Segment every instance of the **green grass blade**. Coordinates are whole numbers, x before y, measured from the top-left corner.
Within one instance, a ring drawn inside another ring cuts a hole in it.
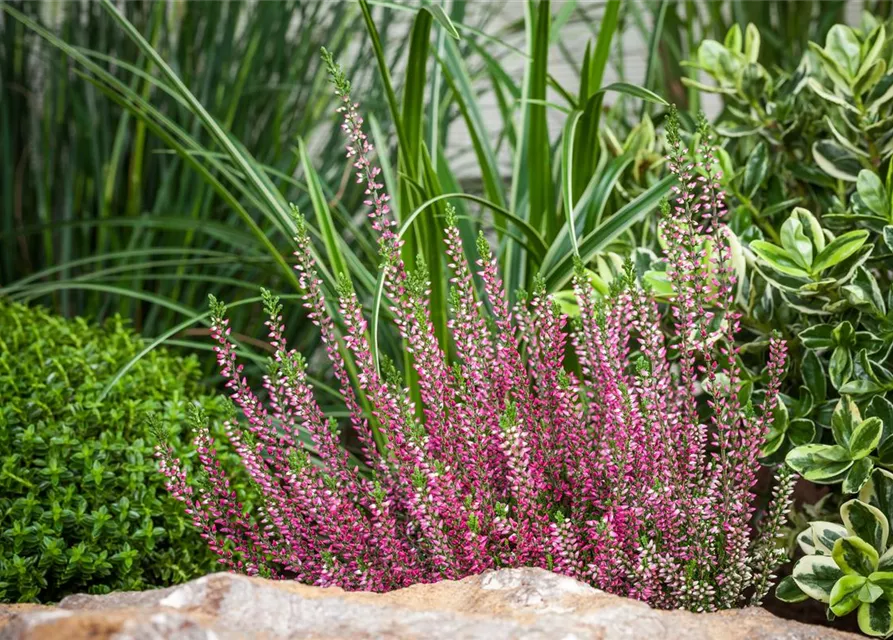
[[[277,213],[283,223],[294,233],[294,223],[291,219],[287,204],[279,193],[272,189],[269,181],[263,178],[253,162],[234,142],[170,67],[167,63],[126,18],[109,0],[100,0],[102,5],[137,46],[153,63],[161,72],[171,86],[186,102],[195,115],[199,118],[217,144],[226,152],[271,209]]]
[[[659,0],[655,21],[649,37],[648,54],[645,77],[643,83],[643,87],[648,90],[653,90],[656,74],[660,63],[659,60],[660,46],[663,33],[665,18],[670,0]],[[639,121],[651,113],[651,104],[646,101],[642,105],[639,115]]]
[[[635,223],[642,220],[657,207],[660,201],[665,197],[676,180],[674,176],[667,176],[618,211],[579,242],[580,257],[584,262],[589,262],[599,252]],[[545,279],[549,291],[561,290],[570,279],[573,273],[573,255],[563,255],[552,268],[545,272]]]
[[[340,247],[340,237],[337,231],[327,202],[322,190],[319,178],[312,164],[303,138],[299,138],[298,145],[300,160],[308,187],[318,229],[322,236],[328,260],[329,269],[334,275],[350,273],[349,267]]]
[[[611,45],[618,26],[620,9],[621,4],[620,0],[607,0],[600,25],[596,44],[589,67],[587,82],[591,96],[594,91],[598,90],[601,86],[611,49]]]
[[[525,106],[528,111],[527,125],[528,127],[527,138],[529,149],[527,156],[527,165],[529,200],[529,219],[533,227],[539,229],[546,239],[551,239],[556,234],[559,226],[557,219],[553,214],[551,158],[551,153],[548,133],[547,110],[544,105],[529,101]],[[549,38],[551,31],[551,6],[549,0],[540,0],[536,13],[534,35],[531,45],[532,61],[528,68],[529,84],[527,99],[531,101],[546,100],[546,82],[549,48]],[[532,4],[530,8],[531,14],[533,10]]]

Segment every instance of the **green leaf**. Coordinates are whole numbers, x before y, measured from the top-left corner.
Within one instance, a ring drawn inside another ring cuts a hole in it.
[[[835,346],[835,342],[832,334],[834,326],[827,324],[818,324],[810,327],[800,332],[798,336],[804,346],[810,349],[823,349]]]
[[[836,346],[849,347],[855,347],[855,331],[851,322],[847,321],[843,321],[832,329],[832,337]]]
[[[846,575],[839,579],[832,589],[829,604],[831,611],[838,616],[842,616],[847,614],[859,607],[863,603],[860,599],[860,593],[867,584],[869,580],[865,577],[860,575]]]
[[[857,380],[850,380],[839,387],[840,393],[845,394],[857,395],[858,396],[875,394],[884,391],[884,387],[875,381],[868,379],[861,379]]]
[[[620,0],[609,0],[604,7],[595,48],[589,68],[589,75],[587,82],[590,95],[601,88],[604,72],[607,66],[611,50],[611,44],[619,24],[621,5]]]
[[[766,435],[764,443],[760,450],[760,456],[765,458],[772,455],[780,449],[785,440],[785,433],[779,431],[772,427],[770,427]]]
[[[787,434],[792,444],[798,446],[812,443],[816,435],[815,425],[812,420],[803,418],[798,418],[791,421],[787,430]]]
[[[672,284],[666,271],[648,270],[642,277],[643,282],[649,286],[655,295],[665,298],[674,296],[675,292]]]
[[[700,66],[718,75],[721,71],[720,57],[724,56],[728,56],[728,52],[722,44],[714,40],[706,39],[701,42],[697,52],[698,62]]]
[[[854,230],[837,237],[826,246],[815,259],[812,266],[812,273],[818,274],[822,271],[840,263],[858,251],[865,243],[869,236],[868,230]]]
[[[421,9],[431,13],[434,19],[442,26],[449,36],[456,40],[460,40],[460,36],[455,26],[440,4],[432,4],[426,6]]]
[[[526,103],[523,121],[526,144],[524,162],[515,169],[526,168],[525,184],[528,208],[527,218],[533,227],[542,233],[547,240],[551,240],[561,226],[559,217],[554,215],[552,193],[551,152],[549,138],[546,106],[537,102],[546,100],[551,13],[549,1],[543,1],[536,4],[531,2],[526,4],[525,18],[531,55],[525,70],[524,85]],[[512,205],[517,204],[517,198],[512,197]]]
[[[676,181],[675,176],[667,176],[620,209],[597,227],[592,233],[586,235],[579,243],[580,257],[585,263],[593,259],[597,253],[606,247],[632,225],[643,219],[656,208]],[[542,263],[548,290],[557,290],[563,288],[573,275],[573,254],[553,244],[549,249]]]
[[[876,354],[885,346],[884,340],[867,331],[857,331],[854,335],[854,349],[858,349],[864,356]]]
[[[871,402],[866,412],[866,417],[875,417],[881,420],[883,424],[883,429],[882,442],[887,441],[893,433],[893,404],[883,396],[876,396]]]
[[[888,572],[893,571],[893,547],[891,547],[880,557],[877,572]]]
[[[801,602],[808,599],[809,595],[802,591],[795,581],[792,576],[786,576],[780,581],[776,587],[775,594],[776,598],[784,602],[793,603]]]
[[[878,554],[882,553],[886,550],[889,533],[889,524],[885,515],[878,509],[858,499],[853,499],[841,505],[840,511],[841,517],[849,533],[874,547]]]
[[[877,60],[874,64],[867,68],[864,74],[860,74],[853,88],[853,94],[860,96],[868,92],[869,113],[874,102],[871,98],[874,92],[878,87],[880,82],[884,77],[887,70],[887,63],[883,60]]]
[[[821,83],[814,78],[809,78],[806,85],[821,98],[846,110],[855,113],[859,113],[858,109],[848,102],[845,98],[823,87]],[[834,81],[841,86],[847,86],[848,84],[840,75],[840,83]],[[848,95],[851,93],[847,87],[844,92]]]
[[[852,465],[853,461],[849,459],[848,451],[843,447],[837,445],[809,444],[794,448],[786,455],[786,464],[806,479],[818,483],[832,483],[838,481],[841,477]]]
[[[867,457],[860,459],[851,467],[843,481],[841,491],[845,494],[852,494],[858,492],[868,479],[874,465],[873,461]]]
[[[856,428],[853,433],[849,447],[853,459],[858,460],[867,456],[877,447],[880,442],[883,428],[881,420],[877,418],[868,418],[860,423]]]
[[[881,588],[885,598],[890,599],[893,595],[893,572],[885,571],[878,571],[871,574],[868,578],[871,582],[873,584]],[[879,567],[881,563],[879,562]]]
[[[791,212],[791,216],[797,219],[802,224],[804,234],[809,238],[813,246],[817,252],[821,252],[826,246],[825,235],[821,226],[817,218],[807,209],[800,207],[795,207]]]
[[[861,417],[858,408],[851,398],[845,397],[838,400],[833,412],[831,422],[832,432],[836,443],[844,447],[849,448],[851,439],[856,427],[861,421]]]
[[[852,355],[849,349],[845,347],[836,347],[833,352],[829,365],[829,376],[833,386],[840,391],[843,386],[853,375],[854,367]]]
[[[862,166],[858,159],[836,143],[828,141],[814,142],[812,149],[813,157],[816,163],[825,173],[835,178],[856,183],[858,174]]]
[[[872,273],[862,265],[857,270],[855,276],[850,283],[842,288],[852,305],[882,317],[886,313],[886,303],[877,281]]]
[[[416,158],[410,151],[408,145],[409,139],[404,131],[401,113],[391,77],[387,60],[385,56],[384,49],[367,0],[359,0],[361,10],[373,48],[378,69],[380,81],[384,89],[391,117],[394,124],[399,152],[407,163],[408,174],[416,176],[415,164],[411,164]]]
[[[878,60],[886,41],[886,33],[884,25],[882,23],[878,28],[873,31],[860,47],[860,56],[861,60],[858,73],[855,78],[857,82],[870,73],[876,62],[884,62]]]
[[[850,27],[840,24],[836,24],[829,30],[826,38],[825,49],[828,54],[846,74],[848,79],[854,79],[858,72],[861,62],[861,48],[858,38]]]
[[[340,247],[341,236],[338,232],[319,180],[318,174],[313,166],[303,138],[299,138],[298,143],[299,155],[315,215],[315,220],[323,238],[330,272],[335,275],[341,274],[348,275],[350,271]]]
[[[724,40],[724,44],[725,48],[734,53],[741,53],[742,49],[742,35],[740,26],[736,23],[728,31]]]
[[[893,225],[886,225],[883,230],[883,238],[886,245],[889,251],[893,252]]]
[[[768,158],[768,147],[762,140],[753,150],[749,156],[746,165],[742,190],[745,196],[749,198],[753,198],[767,176],[769,167]]]
[[[791,216],[782,224],[781,235],[782,246],[800,267],[809,272],[813,259],[813,244],[804,232],[802,224],[797,218]]]
[[[879,598],[884,595],[884,589],[870,581],[868,581],[862,588],[859,593],[859,599],[864,603],[870,603],[875,601]]]
[[[877,569],[879,555],[875,548],[867,542],[856,536],[850,536],[836,541],[832,552],[832,556],[838,567],[846,574],[868,576]]]
[[[796,537],[796,541],[804,555],[826,555],[830,556],[830,549],[826,552],[817,549],[816,544],[813,538],[813,532],[810,527],[800,532]],[[840,538],[846,535],[845,528],[843,534]]]
[[[801,558],[795,565],[792,572],[792,577],[798,587],[809,596],[821,602],[828,603],[834,584],[845,575],[831,557],[814,555]]]
[[[888,524],[893,512],[893,473],[883,469],[875,469],[872,474],[867,484],[865,484],[860,492],[859,499],[863,502],[877,508],[888,520]]]
[[[842,525],[825,521],[814,521],[809,523],[810,525],[808,530],[812,537],[812,543],[818,554],[831,555],[835,544],[837,540],[848,535],[846,528]]]
[[[657,104],[668,106],[670,105],[664,98],[653,92],[640,86],[626,82],[615,82],[600,89],[598,93],[614,92],[623,94]]]
[[[857,183],[857,191],[864,204],[873,212],[883,217],[890,218],[890,200],[882,182],[879,176],[872,171],[862,169],[858,174]]]
[[[750,248],[767,264],[774,269],[780,272],[797,277],[805,278],[809,275],[787,251],[782,248],[765,241],[759,240],[755,240],[750,243]]]
[[[756,26],[752,23],[748,23],[745,33],[744,55],[748,63],[757,63],[758,61],[761,43],[760,33]]]
[[[871,603],[864,603],[859,607],[857,618],[860,630],[867,635],[878,637],[886,637],[893,633],[893,602],[886,598],[881,598]]]
[[[827,384],[823,368],[820,360],[814,351],[807,351],[801,363],[801,374],[816,403],[824,401],[827,396]]]

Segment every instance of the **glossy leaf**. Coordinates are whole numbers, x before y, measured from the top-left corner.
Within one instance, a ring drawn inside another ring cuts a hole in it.
[[[851,80],[858,73],[861,61],[860,44],[858,39],[850,27],[843,25],[834,25],[827,34],[825,48],[827,52],[847,75]]]
[[[874,464],[871,458],[865,457],[857,460],[849,470],[842,483],[841,490],[844,494],[850,494],[857,493],[866,482],[874,466]]]
[[[872,171],[867,170],[863,170],[859,172],[857,180],[857,191],[864,204],[873,212],[883,217],[890,218],[890,199],[879,176]]]
[[[885,515],[879,509],[857,499],[853,499],[843,504],[840,509],[841,517],[847,530],[851,536],[855,536],[872,546],[879,555],[886,550],[889,533],[889,524]]]
[[[781,234],[782,246],[793,260],[804,270],[809,271],[813,261],[813,245],[811,241],[804,232],[802,223],[796,217],[792,216],[782,225]]]
[[[765,179],[769,171],[768,148],[764,142],[760,142],[751,153],[747,160],[742,188],[744,195],[749,198],[753,198]]]
[[[861,167],[859,161],[849,152],[838,144],[830,141],[821,141],[814,144],[812,148],[813,157],[817,165],[826,173],[834,178],[855,183]]]
[[[854,370],[852,354],[848,348],[844,347],[836,347],[832,353],[829,365],[829,376],[833,386],[839,390],[849,381],[853,374]]]
[[[755,240],[750,243],[750,248],[771,267],[779,272],[797,277],[805,278],[809,275],[807,271],[801,267],[797,261],[784,249],[765,241],[759,240]]]
[[[804,553],[816,553],[830,556],[837,540],[848,535],[847,529],[841,524],[822,521],[814,521],[809,523],[809,528],[805,531],[809,532],[810,540],[815,551],[809,552],[804,549]]]
[[[881,420],[877,418],[868,418],[860,423],[854,431],[849,445],[851,456],[856,460],[863,458],[871,453],[880,443],[883,427]]]
[[[847,258],[856,253],[865,243],[869,236],[869,232],[864,230],[856,230],[844,234],[836,238],[827,245],[819,254],[815,259],[812,266],[812,272],[817,273],[834,266],[842,262]]]
[[[816,403],[824,401],[827,395],[827,384],[825,374],[820,360],[814,351],[807,351],[801,363],[801,371],[804,381],[809,389]]]
[[[837,445],[810,444],[794,448],[786,456],[786,463],[806,479],[818,483],[832,483],[841,479],[843,474],[852,466],[853,462],[850,458],[846,449]]]
[[[832,432],[836,443],[844,447],[849,448],[853,434],[861,420],[858,408],[851,398],[846,397],[839,400],[835,406],[831,422]]]
[[[885,598],[890,599],[893,594],[893,572],[880,570],[871,574],[868,578],[871,582],[873,584],[881,588],[881,589]],[[879,566],[881,565],[881,561],[879,561]],[[882,556],[882,561],[884,560]]]
[[[879,556],[875,548],[869,543],[856,536],[850,536],[836,541],[832,553],[832,558],[839,568],[846,574],[868,576],[877,569]]]
[[[809,595],[800,588],[792,576],[786,576],[776,585],[775,597],[784,602],[793,603],[802,602],[808,599]]]
[[[860,630],[864,633],[870,636],[881,637],[886,637],[893,633],[893,601],[886,598],[880,598],[872,603],[864,603],[859,607],[857,617]]]
[[[844,576],[844,572],[839,568],[833,558],[826,556],[811,555],[802,557],[795,565],[792,572],[793,579],[798,587],[811,598],[827,603],[830,601],[831,591],[838,580]]]
[[[868,583],[868,578],[860,575],[846,575],[836,582],[830,594],[829,606],[835,615],[841,616],[845,615],[858,608],[862,603],[860,597],[860,593]]]
[[[832,333],[834,327],[829,324],[816,324],[800,332],[798,336],[804,346],[810,349],[825,349],[835,346],[835,340]],[[816,371],[814,375],[820,375]]]
[[[875,469],[870,477],[869,482],[865,484],[860,492],[859,499],[863,502],[877,508],[889,521],[893,513],[893,473],[883,469]]]

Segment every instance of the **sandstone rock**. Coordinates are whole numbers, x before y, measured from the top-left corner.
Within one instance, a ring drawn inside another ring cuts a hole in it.
[[[606,594],[577,581],[538,569],[505,569],[454,581],[420,585],[387,594],[349,593],[336,588],[324,589],[222,573],[214,574],[180,586],[153,591],[117,593],[101,596],[76,595],[66,598],[56,607],[0,608],[0,640],[112,639],[119,640],[233,640],[239,638],[365,639],[576,640],[678,639],[695,640],[777,639],[796,640],[847,640],[858,636],[784,620],[758,608],[707,614],[654,610],[642,603]]]

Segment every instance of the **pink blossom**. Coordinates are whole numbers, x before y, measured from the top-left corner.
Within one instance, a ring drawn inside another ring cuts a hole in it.
[[[371,223],[378,235],[386,293],[397,328],[412,356],[422,406],[415,407],[399,376],[386,376],[375,361],[360,303],[348,279],[340,280],[337,305],[345,331],[336,330],[310,250],[310,242],[300,218],[296,264],[310,319],[317,326],[370,473],[360,473],[339,443],[338,426],[320,410],[301,355],[287,348],[279,300],[265,294],[274,363],[263,382],[266,401],[262,402],[245,381],[221,306],[215,305],[212,329],[222,375],[245,420],[226,423],[230,439],[263,499],[254,518],[248,516],[225,478],[200,415],[196,445],[203,473],[196,492],[169,447],[162,445],[158,454],[170,487],[225,565],[232,569],[324,586],[385,591],[417,583],[459,578],[494,567],[529,565],[553,569],[614,593],[638,598],[658,607],[712,610],[739,605],[754,588],[756,601],[764,594],[777,557],[768,543],[783,519],[791,482],[783,477],[762,534],[752,527],[757,457],[784,364],[784,344],[773,339],[766,407],[757,412],[738,401],[742,378],[733,344],[739,321],[733,305],[734,281],[715,160],[705,134],[690,163],[674,128],[670,132],[670,168],[680,179],[662,220],[673,299],[666,313],[628,268],[609,297],[598,297],[579,264],[573,284],[581,312],[574,330],[540,283],[512,309],[508,304],[496,259],[481,237],[476,265],[467,264],[451,209],[446,228],[446,253],[454,289],[449,327],[456,357],[450,361],[435,336],[429,310],[427,273],[407,270],[363,122],[339,68],[332,65],[351,160],[366,191]],[[566,370],[563,362],[572,344],[580,373]],[[353,388],[343,355],[348,354],[357,372],[358,389]],[[475,291],[474,276],[481,280],[488,307]],[[371,415],[364,415],[357,391],[371,404]],[[301,431],[310,435],[313,452],[299,436]],[[381,430],[377,441],[369,420]]]

